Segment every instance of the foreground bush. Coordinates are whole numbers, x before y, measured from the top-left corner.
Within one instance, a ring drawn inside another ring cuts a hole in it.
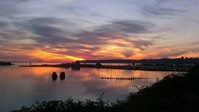
[[[96,100],[98,101],[85,100],[87,101],[74,101],[73,99],[69,98],[65,101],[50,101],[48,102],[44,101],[40,103],[41,102],[35,102],[32,106],[28,107],[24,106],[19,110],[11,111],[12,112],[106,112],[111,111],[112,108],[111,108],[107,102],[105,102],[102,100],[103,94]]]

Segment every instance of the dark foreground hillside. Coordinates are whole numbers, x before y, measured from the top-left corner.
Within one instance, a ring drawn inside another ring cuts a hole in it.
[[[199,66],[195,66],[189,73],[182,75],[171,75],[166,77],[162,80],[152,85],[140,90],[139,92],[131,94],[127,99],[127,100],[116,104],[114,107],[115,111],[122,112],[122,111],[143,112],[169,112],[173,111],[186,112],[191,112],[195,111],[199,112]]]
[[[131,93],[126,99],[122,101],[118,101],[117,103],[110,104],[102,100],[102,96],[101,96],[96,100],[98,101],[89,101],[91,100],[83,101],[75,101],[71,99],[69,99],[65,101],[58,101],[42,102],[40,103],[38,102],[34,104],[30,107],[23,107],[19,110],[13,111],[11,112],[170,112],[174,111],[183,112],[199,112],[199,66],[196,66],[191,69],[189,73],[176,75],[170,75],[150,86],[145,87],[141,89],[137,92],[135,93]]]

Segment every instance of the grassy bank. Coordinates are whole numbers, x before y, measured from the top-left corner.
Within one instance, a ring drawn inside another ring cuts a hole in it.
[[[172,111],[187,112],[199,111],[199,66],[196,66],[191,69],[189,73],[176,75],[171,75],[167,76],[163,79],[149,86],[140,89],[138,92],[132,93],[125,99],[111,104],[108,103],[103,101],[101,96],[95,101],[88,100],[84,101],[75,101],[72,99],[68,99],[65,101],[59,101],[41,102],[37,102],[31,106],[29,107],[24,106],[20,110],[12,111],[13,112],[168,112]]]

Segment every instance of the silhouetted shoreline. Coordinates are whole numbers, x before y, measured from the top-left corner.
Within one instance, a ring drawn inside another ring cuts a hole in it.
[[[80,70],[80,68],[90,68],[105,69],[119,69],[123,70],[121,69],[126,70],[138,70],[153,71],[179,71],[179,72],[183,71],[181,72],[185,71],[185,72],[189,70],[192,66],[184,68],[180,67],[176,67],[160,66],[117,66],[113,65],[115,66],[106,65],[99,67],[94,66],[96,65],[81,65],[80,64],[79,69],[74,68],[73,69],[71,65],[64,66],[58,65],[21,65],[18,67],[56,67],[69,68],[67,69],[71,68],[73,70]]]
[[[65,63],[53,65],[51,64],[33,65],[22,65],[19,67],[57,67],[70,68],[73,70],[79,70],[82,68],[89,68],[108,69],[116,69],[135,70],[139,70],[158,71],[187,71],[195,65],[199,64],[199,58],[183,58],[171,59],[167,59],[163,58],[165,59],[155,59],[131,60],[91,60],[77,61],[70,63]]]

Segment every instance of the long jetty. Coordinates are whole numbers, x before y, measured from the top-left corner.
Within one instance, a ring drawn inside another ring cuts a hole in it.
[[[19,67],[62,67],[59,65],[19,65]]]

